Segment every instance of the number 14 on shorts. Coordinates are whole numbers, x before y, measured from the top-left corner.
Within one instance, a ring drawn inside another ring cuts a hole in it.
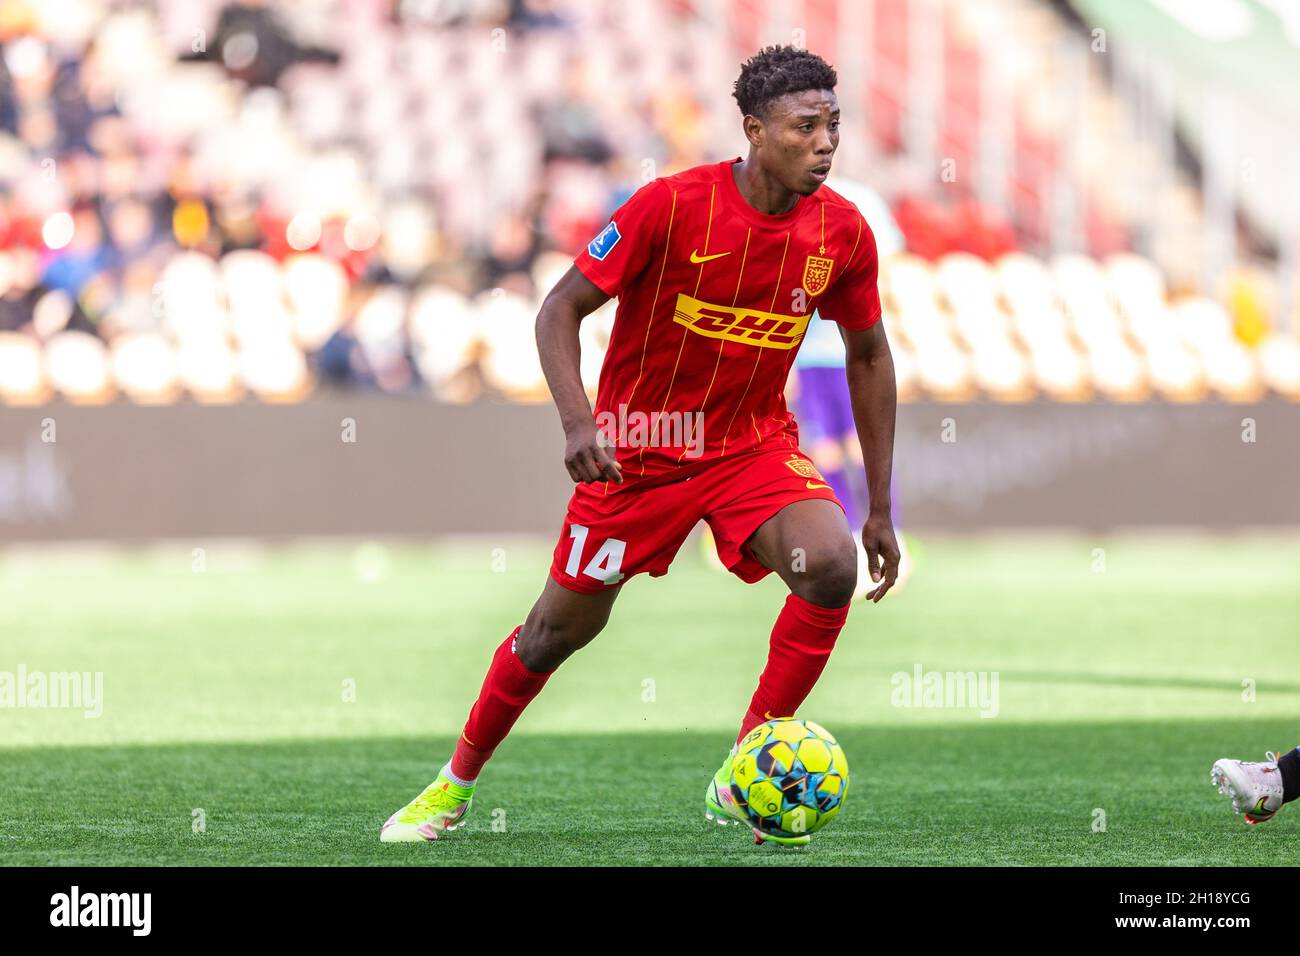
[[[624,557],[626,542],[615,538],[607,538],[581,573],[609,585],[618,583],[624,576],[620,570]],[[577,577],[589,530],[585,525],[570,524],[570,535],[573,541],[565,570],[570,577]]]

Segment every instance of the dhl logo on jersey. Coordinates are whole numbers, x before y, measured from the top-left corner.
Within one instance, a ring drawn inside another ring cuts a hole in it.
[[[701,335],[766,348],[792,349],[802,339],[809,321],[810,315],[788,316],[751,309],[722,306],[704,302],[679,292],[674,313],[674,321]]]

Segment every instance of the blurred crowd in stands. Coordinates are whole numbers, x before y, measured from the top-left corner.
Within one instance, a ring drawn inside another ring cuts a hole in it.
[[[446,401],[468,401],[486,393],[524,401],[546,400],[531,330],[539,299],[613,210],[645,179],[738,152],[738,118],[717,77],[734,75],[737,61],[684,0],[628,5],[616,29],[589,5],[523,0],[447,2],[349,0],[298,6],[184,0],[150,3],[97,0],[0,0],[0,402],[37,404],[58,395],[77,401],[259,398],[292,402],[330,386],[433,394]],[[1300,362],[1293,339],[1268,332],[1254,299],[1182,301],[1170,295],[1154,265],[1134,257],[1037,259],[1021,252],[1013,224],[970,201],[949,207],[910,197],[893,206],[910,252],[882,269],[882,287],[897,326],[901,391],[949,398],[1252,397],[1272,390],[1300,399]],[[584,377],[593,388],[613,312],[608,306],[584,324]]]

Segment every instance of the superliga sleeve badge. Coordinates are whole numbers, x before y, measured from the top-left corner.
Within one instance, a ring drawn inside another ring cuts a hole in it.
[[[596,260],[603,261],[621,238],[619,231],[615,222],[611,221],[588,245],[588,253]]]
[[[807,258],[801,286],[811,296],[815,296],[824,291],[829,281],[834,260],[826,257],[810,255]]]

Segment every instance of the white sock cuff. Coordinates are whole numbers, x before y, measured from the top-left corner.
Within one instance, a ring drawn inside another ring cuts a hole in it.
[[[459,786],[468,787],[474,786],[476,780],[465,780],[454,775],[451,770],[451,764],[449,760],[441,769],[440,774],[444,776],[451,782]]]

